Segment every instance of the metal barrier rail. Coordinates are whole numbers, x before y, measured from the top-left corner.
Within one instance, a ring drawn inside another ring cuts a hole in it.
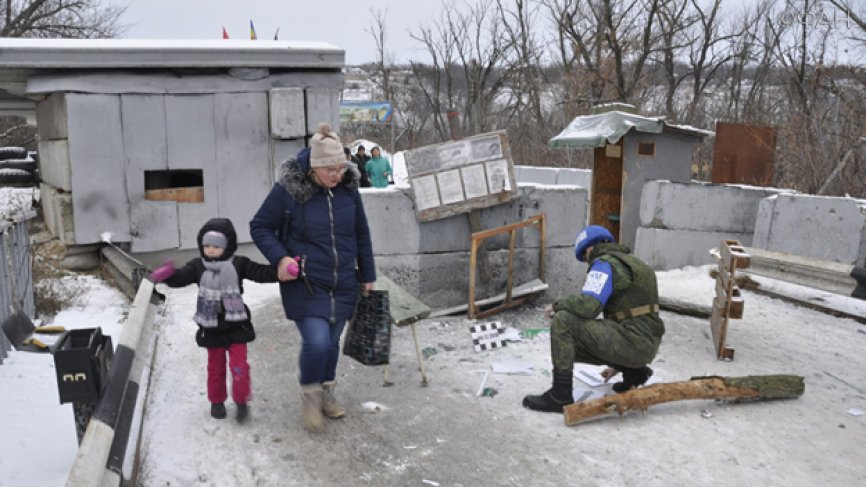
[[[0,323],[4,322],[18,307],[31,317],[35,315],[35,309],[33,295],[32,268],[32,261],[29,228],[29,221],[36,216],[36,212],[31,211],[17,216],[10,221],[0,221]],[[2,331],[0,331],[0,365],[11,349],[11,345]]]
[[[144,279],[139,286],[110,367],[107,387],[88,426],[77,453],[66,483],[67,487],[118,486],[123,482],[123,465],[131,435],[138,436],[138,430],[132,431],[136,410],[142,415],[141,409],[136,407],[141,383],[146,380],[145,363],[149,358],[147,353],[151,346],[152,328],[155,305],[150,301],[154,294],[154,283]]]

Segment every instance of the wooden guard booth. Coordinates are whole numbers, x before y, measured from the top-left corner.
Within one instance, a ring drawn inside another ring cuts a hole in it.
[[[549,141],[549,148],[577,148],[590,149],[594,151],[589,223],[603,226],[610,230],[620,243],[633,247],[637,228],[640,224],[640,199],[644,183],[649,180],[665,179],[675,182],[690,182],[692,159],[695,145],[712,132],[695,128],[667,124],[662,117],[647,117],[624,111],[634,109],[628,105],[617,104],[597,108],[598,114],[578,116],[559,134]]]

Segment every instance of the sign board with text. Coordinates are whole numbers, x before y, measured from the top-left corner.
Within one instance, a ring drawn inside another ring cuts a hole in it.
[[[498,131],[478,135],[460,140],[427,146],[405,152],[406,168],[414,194],[416,214],[418,221],[430,221],[478,209],[494,206],[518,198],[518,189],[506,131]]]

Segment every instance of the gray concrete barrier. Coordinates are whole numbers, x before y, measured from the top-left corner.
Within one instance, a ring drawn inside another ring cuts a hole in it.
[[[564,168],[537,166],[531,166],[519,165],[515,167],[515,173],[519,183],[553,185],[560,185],[579,186],[590,189],[592,181],[592,171],[587,169]]]
[[[779,194],[786,190],[738,185],[716,185],[702,182],[678,183],[660,180],[646,182],[643,188],[640,207],[640,226],[637,230],[634,250],[636,255],[649,263],[656,269],[665,270],[691,265],[709,264],[713,262],[709,254],[709,249],[720,246],[722,240],[733,239],[740,241],[743,245],[752,245],[752,237],[755,230],[755,223],[761,201],[768,196]]]
[[[468,297],[469,255],[471,230],[467,215],[459,215],[428,222],[418,222],[415,216],[411,190],[361,191],[371,230],[377,267],[390,278],[433,308],[444,308],[467,303]],[[521,184],[518,198],[514,201],[479,211],[482,229],[489,229],[517,222],[541,213],[546,215],[546,281],[549,285],[548,297],[575,291],[583,281],[586,266],[578,265],[573,252],[575,235],[587,219],[587,189],[571,186],[538,186]],[[529,228],[518,231],[515,246],[515,286],[537,277],[540,241],[537,229]],[[489,282],[478,279],[478,299],[504,291],[506,282],[508,234],[483,241],[494,274]]]
[[[817,258],[860,267],[866,266],[866,201],[852,198],[829,197],[795,194],[780,194],[761,201],[756,223],[752,246],[767,250]]]

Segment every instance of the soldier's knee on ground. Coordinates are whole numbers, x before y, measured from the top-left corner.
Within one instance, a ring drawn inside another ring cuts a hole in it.
[[[568,331],[569,327],[568,325],[566,313],[562,311],[558,311],[554,316],[550,326],[550,332],[551,336],[555,336],[560,335]]]

